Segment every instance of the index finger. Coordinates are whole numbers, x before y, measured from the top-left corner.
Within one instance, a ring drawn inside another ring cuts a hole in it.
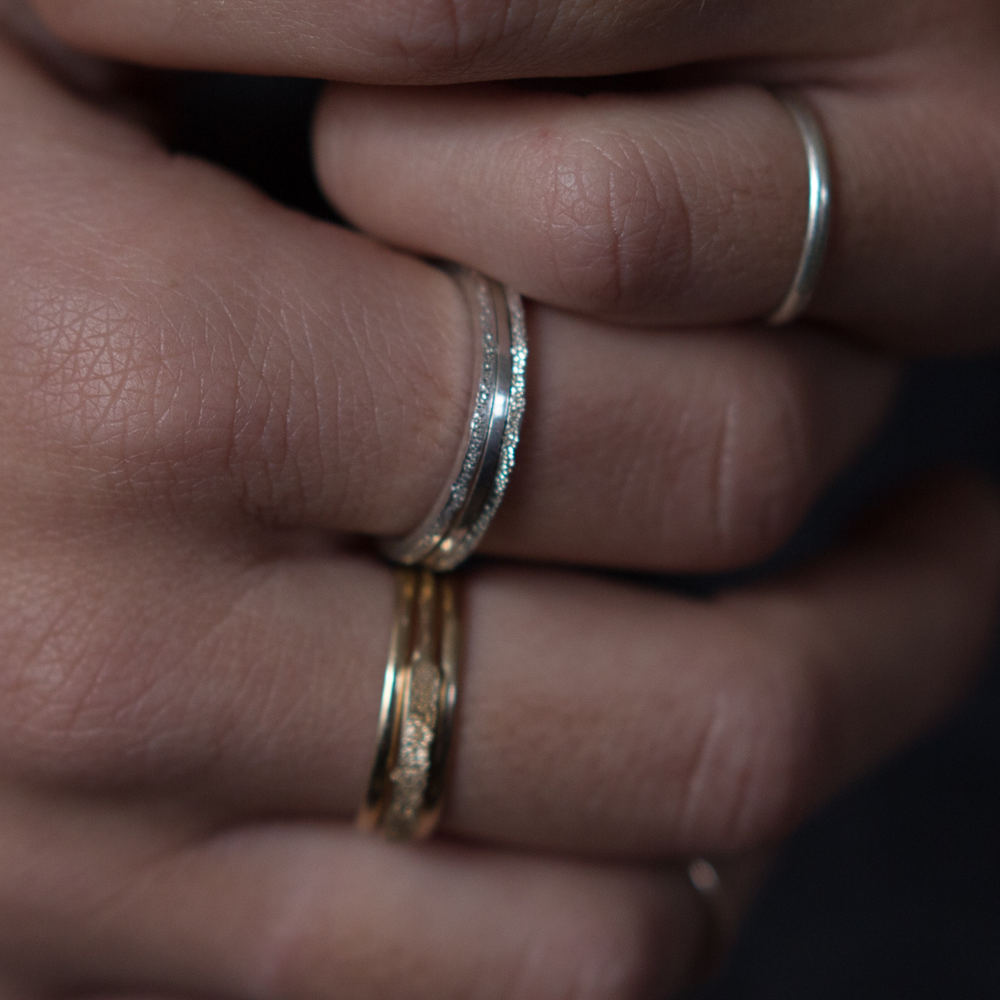
[[[919,31],[934,3],[909,4],[903,25],[890,4],[872,5],[862,0],[811,3],[798,0],[751,0],[739,3],[701,0],[592,0],[385,0],[376,5],[350,0],[291,0],[279,4],[257,0],[34,0],[51,27],[72,44],[102,54],[169,67],[319,77],[368,83],[435,84],[511,78],[609,75],[664,68],[709,60],[788,55],[839,55],[872,50],[891,37],[896,45],[908,31]]]

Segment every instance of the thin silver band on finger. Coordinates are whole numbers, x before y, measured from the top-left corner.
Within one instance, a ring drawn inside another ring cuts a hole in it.
[[[735,924],[724,903],[721,880],[715,866],[704,857],[697,857],[690,862],[687,868],[687,876],[692,887],[705,902],[706,925],[702,957],[699,970],[700,977],[707,980],[717,972],[731,945],[735,934]]]
[[[767,322],[774,327],[790,323],[800,316],[807,306],[815,289],[826,251],[828,238],[831,202],[830,187],[830,168],[826,145],[821,128],[814,114],[799,92],[792,90],[778,90],[775,94],[789,112],[801,135],[807,159],[809,179],[809,204],[806,231],[801,257],[790,290],[781,304],[768,318]]]
[[[440,572],[454,569],[474,551],[500,505],[513,468],[525,403],[525,373],[528,353],[524,309],[520,295],[499,283],[465,267],[450,265],[448,269],[462,290],[472,316],[476,354],[475,368],[478,381],[469,422],[452,474],[430,513],[412,533],[400,538],[381,540],[381,550],[387,558],[404,565],[420,564]]]

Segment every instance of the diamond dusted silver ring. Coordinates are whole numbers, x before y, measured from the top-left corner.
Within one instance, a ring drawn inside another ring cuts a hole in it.
[[[470,417],[453,471],[433,508],[420,525],[407,536],[380,540],[381,552],[390,560],[405,565],[421,565],[442,573],[455,568],[474,551],[500,505],[513,468],[525,403],[525,375],[528,351],[522,296],[492,279],[459,265],[449,265],[448,270],[461,288],[470,311],[476,347],[475,358],[476,390],[473,395]]]
[[[800,93],[794,90],[777,90],[775,95],[788,111],[800,133],[806,155],[809,180],[809,202],[806,230],[802,252],[792,284],[784,300],[768,318],[768,325],[777,326],[789,324],[799,317],[808,305],[816,286],[825,255],[828,238],[831,201],[830,168],[826,145],[821,128],[813,112]]]

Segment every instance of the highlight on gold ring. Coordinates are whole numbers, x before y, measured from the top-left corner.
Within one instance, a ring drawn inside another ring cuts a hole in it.
[[[404,841],[429,837],[437,825],[442,806],[446,771],[455,714],[460,636],[453,578],[428,571],[408,568],[396,571],[396,608],[385,675],[377,735],[375,759],[369,785],[357,819],[358,828],[381,833],[387,840]]]

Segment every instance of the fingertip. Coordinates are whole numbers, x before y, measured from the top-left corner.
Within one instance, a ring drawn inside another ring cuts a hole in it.
[[[819,415],[809,427],[812,446],[818,456],[822,456],[821,475],[824,482],[832,480],[872,438],[890,411],[897,397],[901,381],[901,366],[889,357],[852,345],[841,340],[806,328],[798,328],[778,335],[778,342],[799,364],[806,380],[809,392],[815,401],[811,411]]]
[[[878,535],[886,545],[947,553],[957,562],[980,567],[986,582],[1000,574],[1000,484],[980,470],[956,466],[926,474],[897,492],[860,523],[856,536],[866,541]]]

